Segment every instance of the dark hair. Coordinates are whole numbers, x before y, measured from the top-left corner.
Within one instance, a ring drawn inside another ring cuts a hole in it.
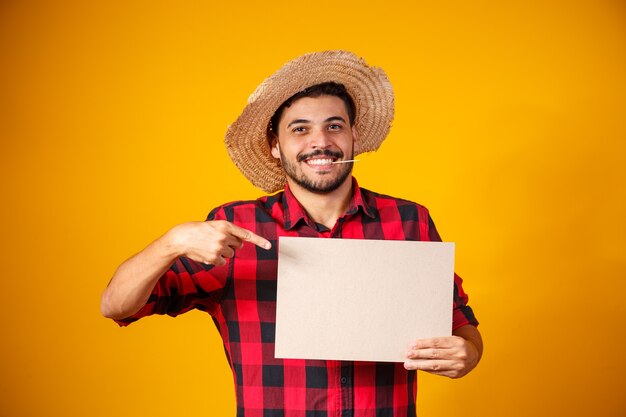
[[[354,125],[356,113],[356,107],[352,98],[348,93],[343,84],[332,82],[327,82],[311,86],[293,95],[280,105],[270,120],[268,127],[268,139],[277,136],[277,128],[284,109],[291,106],[293,102],[301,98],[306,97],[316,98],[325,95],[338,97],[344,102],[348,114],[350,125]]]

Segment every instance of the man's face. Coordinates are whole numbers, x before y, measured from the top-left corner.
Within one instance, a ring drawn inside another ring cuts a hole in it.
[[[290,107],[285,108],[276,131],[278,137],[271,150],[273,157],[280,159],[290,186],[297,185],[309,191],[317,193],[327,193],[335,190],[349,179],[353,163],[332,164],[336,161],[353,159],[354,142],[357,138],[357,132],[351,127],[345,104],[340,98],[333,96],[321,96],[316,98],[306,97],[294,101]]]

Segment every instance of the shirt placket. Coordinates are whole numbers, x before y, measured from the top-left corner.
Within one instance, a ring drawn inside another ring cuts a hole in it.
[[[354,371],[353,363],[348,361],[328,361],[329,379],[329,386],[334,386],[335,388],[331,390],[334,401],[329,398],[329,403],[333,403],[337,406],[329,413],[329,416],[344,417],[354,417],[353,403],[354,391],[354,379],[353,375]],[[330,230],[321,225],[316,225],[315,228],[319,238],[341,238],[345,216],[339,218],[333,228]]]
[[[354,417],[353,404],[353,364],[350,362],[341,362],[340,371],[340,378],[341,402],[341,417]]]
[[[353,363],[348,361],[343,361],[338,363],[339,369],[338,377],[339,377],[338,385],[340,392],[341,403],[339,416],[343,417],[354,417],[353,403],[354,391],[354,371]],[[342,236],[343,224],[345,220],[345,216],[338,219],[329,236],[332,238],[341,238]]]

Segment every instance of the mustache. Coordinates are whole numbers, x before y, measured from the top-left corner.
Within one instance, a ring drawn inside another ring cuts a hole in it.
[[[297,162],[301,162],[307,159],[318,156],[326,156],[339,159],[339,158],[343,157],[344,153],[340,151],[322,150],[318,149],[309,153],[299,155],[297,158]]]

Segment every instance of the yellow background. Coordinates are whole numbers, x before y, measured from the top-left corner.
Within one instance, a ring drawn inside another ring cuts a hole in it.
[[[396,90],[397,113],[392,132],[378,153],[364,156],[354,172],[363,187],[417,201],[429,207],[445,240],[457,242],[457,271],[463,276],[485,340],[485,356],[479,368],[463,380],[452,380],[420,374],[419,416],[626,416],[625,375],[626,251],[625,237],[626,123],[626,6],[620,0],[487,2],[377,1],[166,2],[162,1],[2,1],[0,5],[0,94],[1,244],[0,315],[2,322],[0,416],[234,416],[232,381],[218,336],[208,316],[193,311],[176,319],[154,316],[123,330],[99,315],[99,296],[118,264],[175,224],[204,218],[211,208],[223,202],[260,196],[229,161],[222,140],[227,125],[235,119],[256,85],[286,61],[311,50],[349,49],[386,70]]]

